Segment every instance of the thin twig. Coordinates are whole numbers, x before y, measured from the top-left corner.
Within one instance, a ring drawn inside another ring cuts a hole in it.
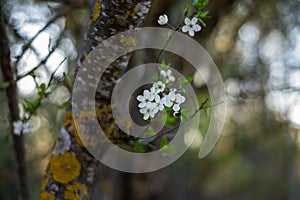
[[[17,88],[16,83],[14,80],[14,72],[10,63],[10,51],[8,45],[8,40],[4,22],[3,12],[1,12],[0,31],[0,57],[1,55],[0,62],[1,68],[4,81],[9,83],[9,85],[6,89],[6,95],[8,100],[8,104],[10,117],[11,133],[13,140],[13,145],[16,162],[17,167],[18,181],[19,188],[20,194],[23,200],[29,200],[29,192],[27,182],[27,176],[25,160],[25,151],[22,133],[21,135],[14,135],[14,128],[13,123],[20,120],[17,93]],[[0,10],[2,11],[1,3],[0,5]]]
[[[49,58],[57,48],[60,43],[61,38],[64,32],[62,32],[59,38],[56,42],[56,44],[48,54],[41,62],[40,60],[40,63],[29,71],[21,75],[17,76],[16,81],[17,81],[31,74],[41,66],[41,65],[46,63]]]
[[[29,42],[24,45],[22,51],[20,55],[16,56],[17,59],[16,64],[19,62],[27,50],[27,49],[31,48],[31,45],[34,40],[44,31],[59,18],[65,16],[62,14],[58,14],[55,16],[45,24],[45,26],[41,29],[31,38]]]
[[[65,57],[53,72],[51,75],[50,79],[47,86],[47,90],[49,88],[51,83],[53,79],[55,74],[57,71],[65,61],[67,58]]]

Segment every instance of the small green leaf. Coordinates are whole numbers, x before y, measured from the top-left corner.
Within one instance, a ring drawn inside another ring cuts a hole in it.
[[[199,22],[204,26],[202,27],[206,27],[206,23],[201,19],[198,18]]]
[[[180,83],[180,86],[183,87],[188,84],[192,82],[193,81],[193,77],[191,76],[188,77]]]
[[[165,136],[164,139],[163,137],[160,143],[160,148],[162,148],[168,145],[168,140]]]
[[[152,80],[155,82],[157,82],[159,79],[158,73],[154,73],[152,77]]]
[[[190,113],[192,112],[186,109],[182,109],[180,113],[181,113],[180,117],[181,121],[188,121],[189,119],[189,117]]]
[[[168,114],[166,119],[165,124],[168,128],[172,128],[173,127],[175,122],[176,122],[176,117],[172,116],[169,114]],[[172,111],[172,108],[168,108],[171,110],[168,112]]]
[[[184,16],[186,17],[188,15],[189,11],[189,6],[187,4],[184,10]]]
[[[194,6],[196,6],[197,1],[195,0],[191,0],[191,4]]]
[[[168,33],[167,40],[170,40],[172,36],[172,31],[169,31]]]
[[[205,11],[203,12],[200,13],[202,14],[198,15],[202,18],[204,18],[208,15],[209,11]]]
[[[146,133],[147,136],[155,136],[157,133],[154,131],[153,126],[152,128],[151,126],[147,128]]]
[[[42,91],[45,91],[46,89],[46,85],[47,84],[43,83],[39,86]]]
[[[210,0],[197,0],[195,5],[194,6],[197,12],[198,11],[199,11],[203,9],[208,5],[209,1]]]
[[[161,151],[164,157],[165,156],[172,154],[175,154],[176,152],[174,148],[174,145],[169,145],[167,146],[166,146],[162,148],[161,147]]]
[[[134,147],[136,152],[139,153],[144,153],[145,152],[145,148],[144,147],[140,145],[138,141],[135,141]]]
[[[162,152],[163,156],[165,156],[169,154],[175,154],[176,152],[174,149],[174,145],[168,145],[168,139],[164,137],[161,142],[160,145],[160,151]]]

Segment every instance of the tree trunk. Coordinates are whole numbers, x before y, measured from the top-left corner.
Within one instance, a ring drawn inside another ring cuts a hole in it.
[[[71,104],[70,104],[65,115],[64,126],[61,130],[61,135],[56,144],[53,155],[51,156],[49,164],[46,171],[46,174],[42,182],[40,199],[90,199],[91,186],[93,185],[98,162],[84,147],[79,137],[74,124],[71,111]],[[117,0],[101,0],[100,2],[96,1],[93,10],[86,35],[83,49],[82,58],[86,55],[102,41],[113,35],[141,25],[145,16],[147,13],[151,4],[151,0],[133,0],[129,1]],[[98,108],[101,112],[101,123],[111,123],[108,115],[110,102],[111,88],[126,69],[129,57],[125,56],[120,59],[120,61],[113,64],[105,71],[99,85],[109,85],[109,87],[101,87],[97,101]],[[113,132],[117,133],[118,129]]]

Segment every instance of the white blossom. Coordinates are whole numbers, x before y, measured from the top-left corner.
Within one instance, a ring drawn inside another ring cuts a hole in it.
[[[14,121],[13,124],[13,128],[14,134],[19,136],[20,135],[23,133],[28,133],[32,132],[33,126],[31,121],[29,120],[24,123],[20,120],[16,121]]]
[[[169,83],[170,82],[174,82],[175,80],[175,78],[172,74],[172,72],[169,68],[167,71],[163,70],[161,70],[160,75],[167,79],[166,82]]]
[[[33,125],[31,121],[29,120],[24,123],[23,124],[23,133],[31,133],[33,128]]]
[[[159,81],[155,83],[154,82],[153,87],[155,91],[154,93],[156,94],[160,93],[164,91],[166,86],[165,85],[162,81]]]
[[[154,118],[154,117],[156,113],[154,111],[154,106],[152,102],[151,105],[151,106],[140,109],[140,113],[144,115],[143,118],[144,120],[148,120],[150,118]]]
[[[162,111],[164,108],[164,103],[165,99],[160,97],[161,96],[157,95],[155,97],[154,109],[155,115],[158,111]]]
[[[14,121],[13,124],[13,128],[14,134],[19,136],[20,135],[21,135],[23,127],[23,124],[21,120],[17,120],[19,121]]]
[[[185,97],[180,94],[176,94],[175,92],[171,91],[169,94],[164,97],[164,105],[168,107],[172,107],[173,109],[173,111],[178,112],[180,109],[180,105],[185,102]]]
[[[193,17],[191,21],[189,18],[186,18],[184,22],[185,22],[185,24],[182,28],[183,33],[184,32],[188,32],[191,37],[193,37],[195,34],[195,32],[199,32],[201,29],[201,27],[197,24],[198,20],[195,16],[194,19]]]
[[[165,14],[161,15],[160,15],[158,20],[158,24],[160,25],[164,25],[168,23],[168,16]]]
[[[151,92],[148,90],[144,90],[143,95],[141,95],[137,96],[137,100],[140,102],[142,102],[137,106],[140,108],[147,108],[151,106],[151,102],[154,100],[154,96],[153,92]]]

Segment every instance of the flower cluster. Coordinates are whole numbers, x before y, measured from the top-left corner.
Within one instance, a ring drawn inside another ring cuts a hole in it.
[[[184,22],[185,24],[186,25],[182,26],[182,32],[186,33],[187,32],[192,38],[195,34],[195,32],[199,32],[201,30],[201,26],[199,25],[198,24],[198,18],[194,17],[192,19],[188,18],[185,18]],[[164,25],[168,24],[168,16],[165,14],[161,15],[160,14],[158,21],[157,21],[159,25]]]
[[[176,79],[175,78],[172,74],[171,68],[166,70],[161,70],[160,72],[160,76],[161,80],[156,81],[149,90],[147,89],[143,91],[143,95],[138,95],[137,100],[141,103],[137,104],[140,109],[140,113],[143,114],[143,119],[146,120],[154,118],[157,113],[165,109],[165,107],[170,108],[174,111],[174,115],[175,114],[179,112],[181,108],[180,109],[181,104],[185,102],[185,97],[180,94],[181,93],[176,93],[176,88],[168,88],[168,85],[172,84]]]
[[[19,136],[23,133],[30,133],[32,131],[33,127],[33,125],[31,121],[27,121],[24,123],[20,120],[16,121],[14,121],[13,124],[13,130],[15,135]]]

